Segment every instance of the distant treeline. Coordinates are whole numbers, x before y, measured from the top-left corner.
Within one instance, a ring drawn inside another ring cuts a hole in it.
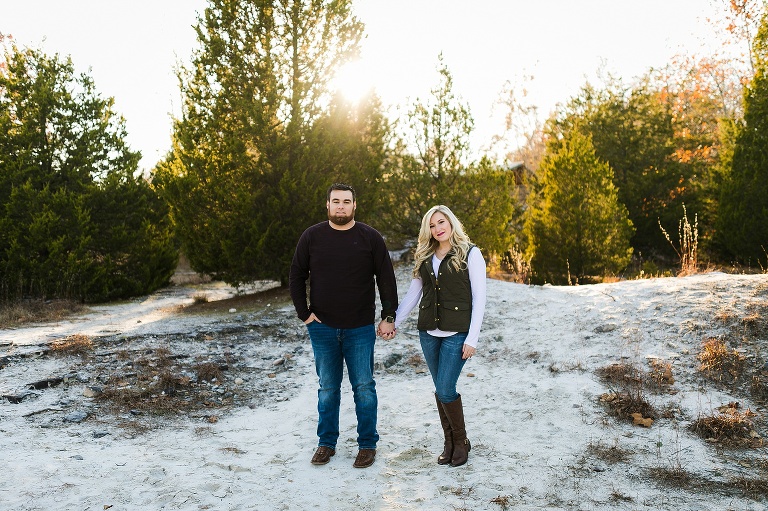
[[[86,301],[101,301],[147,293],[167,283],[182,250],[195,270],[236,285],[258,279],[286,279],[295,243],[305,227],[325,219],[325,193],[330,182],[348,182],[358,190],[358,218],[383,232],[394,249],[417,235],[421,214],[436,203],[450,206],[493,265],[514,272],[526,267],[526,282],[586,282],[679,264],[680,252],[674,234],[686,213],[694,219],[700,258],[712,263],[761,266],[768,256],[768,20],[765,9],[742,19],[755,21],[748,70],[715,56],[677,61],[629,83],[609,76],[601,85],[587,84],[544,122],[534,122],[503,162],[473,155],[469,143],[474,123],[469,107],[456,96],[449,67],[438,57],[438,79],[429,98],[415,101],[402,119],[390,119],[373,93],[356,103],[328,91],[335,69],[358,52],[364,27],[352,14],[350,1],[260,3],[241,0],[210,0],[196,27],[198,44],[189,64],[177,70],[184,108],[174,123],[171,148],[148,177],[137,175],[139,154],[127,148],[124,120],[113,111],[113,100],[100,97],[88,75],[74,75],[72,61],[4,41],[4,59],[0,63],[0,299],[66,297]],[[530,113],[511,92],[508,100],[510,127]]]

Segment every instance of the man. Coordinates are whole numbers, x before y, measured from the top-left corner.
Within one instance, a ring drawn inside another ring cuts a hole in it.
[[[353,466],[364,469],[374,463],[379,436],[376,429],[378,404],[373,373],[373,354],[377,330],[385,338],[393,337],[397,295],[396,282],[392,263],[383,238],[374,228],[355,220],[356,196],[352,186],[337,183],[330,186],[327,196],[328,221],[309,227],[299,239],[291,266],[289,282],[290,292],[298,317],[305,323],[311,340],[319,382],[318,399],[318,446],[311,461],[314,465],[325,465],[334,454],[339,433],[339,417],[343,368],[345,362],[354,394],[359,450]],[[374,276],[381,300],[381,322],[374,328],[376,310]],[[310,286],[308,306],[306,287],[308,278]]]

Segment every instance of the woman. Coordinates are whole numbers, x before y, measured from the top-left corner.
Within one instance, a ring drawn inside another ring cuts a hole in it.
[[[418,328],[422,349],[435,386],[436,403],[445,437],[444,451],[438,458],[438,464],[456,466],[466,464],[471,446],[466,434],[461,396],[457,393],[456,384],[465,363],[475,353],[484,312],[486,297],[486,279],[485,262],[479,249],[472,244],[461,223],[447,206],[439,205],[431,208],[423,217],[416,249],[412,283],[396,312],[396,329],[419,302]]]

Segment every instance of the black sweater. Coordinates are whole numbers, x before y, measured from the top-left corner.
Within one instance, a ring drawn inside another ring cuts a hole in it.
[[[376,302],[375,285],[378,285],[382,306],[381,318],[394,314],[398,304],[396,281],[391,260],[382,236],[372,227],[356,221],[354,226],[347,230],[336,230],[326,221],[307,228],[299,239],[290,270],[289,284],[290,292],[298,317],[304,322],[313,311],[321,322],[333,328],[355,328],[371,324],[375,321]],[[306,284],[310,281],[309,306],[307,302]]]

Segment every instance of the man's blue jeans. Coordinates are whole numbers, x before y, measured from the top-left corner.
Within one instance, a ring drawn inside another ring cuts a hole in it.
[[[426,331],[420,330],[419,335],[424,357],[432,377],[438,400],[443,403],[449,403],[455,401],[459,396],[456,389],[457,382],[466,360],[462,358],[463,344],[467,337],[468,332],[458,333],[448,337],[437,337],[430,334]]]
[[[343,364],[346,363],[348,376],[353,391],[357,421],[358,444],[360,449],[375,449],[379,436],[376,429],[378,404],[373,373],[373,357],[376,334],[374,324],[352,329],[336,329],[316,321],[307,325],[315,358],[316,371],[319,377],[318,404],[319,418],[317,432],[319,439],[318,446],[325,446],[335,449],[339,434],[339,419],[343,370]]]

